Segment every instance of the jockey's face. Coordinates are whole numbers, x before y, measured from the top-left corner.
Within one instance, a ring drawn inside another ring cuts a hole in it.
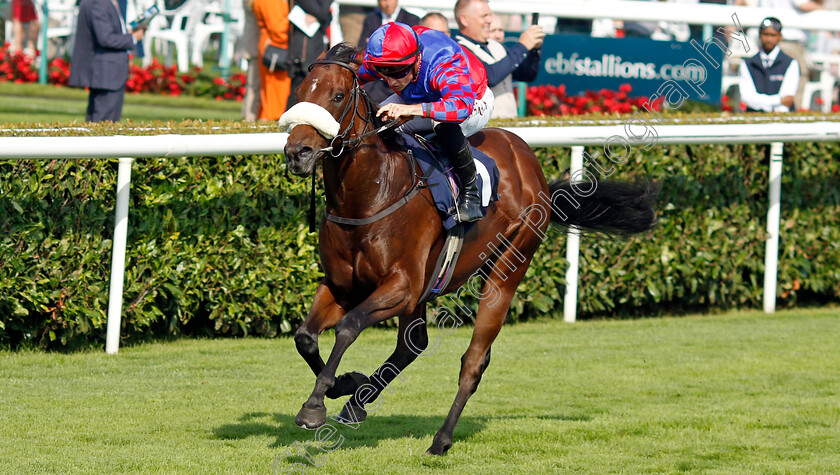
[[[464,9],[458,17],[459,27],[460,31],[465,35],[479,42],[486,42],[489,34],[493,14],[490,9],[489,4],[485,1],[473,1]]]
[[[418,55],[417,59],[411,69],[412,69],[410,73],[400,78],[396,78],[385,76],[383,76],[389,87],[396,92],[401,92],[409,84],[416,78],[417,72],[419,66],[420,60],[420,55]]]

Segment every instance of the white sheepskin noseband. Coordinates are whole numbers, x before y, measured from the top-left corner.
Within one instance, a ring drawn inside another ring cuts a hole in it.
[[[312,126],[323,136],[328,139],[334,138],[339,132],[340,126],[333,116],[324,108],[317,104],[309,102],[301,102],[296,104],[284,113],[279,120],[279,127],[284,131],[290,133],[295,126],[303,124]]]

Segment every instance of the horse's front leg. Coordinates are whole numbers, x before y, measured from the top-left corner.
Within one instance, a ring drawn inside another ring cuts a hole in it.
[[[317,377],[326,365],[319,354],[318,337],[321,332],[335,326],[346,312],[337,302],[325,279],[323,279],[316,290],[313,304],[307,317],[295,333],[294,339],[297,350]]]
[[[335,372],[344,353],[364,328],[383,320],[405,314],[412,300],[410,282],[405,272],[395,271],[364,301],[345,315],[335,326],[336,334],[334,347],[324,367],[316,379],[315,388],[295,419],[297,425],[310,429],[318,428],[326,422],[326,408],[324,404],[324,396],[336,384]]]
[[[308,316],[296,332],[294,338],[297,350],[317,377],[323,369],[325,364],[319,353],[318,337],[320,333],[327,329],[334,327],[347,312],[336,300],[330,288],[324,278],[316,291],[314,301]],[[333,387],[327,393],[327,397],[334,399],[346,395],[354,393],[358,387],[368,382],[368,378],[364,374],[357,372],[350,372],[339,377]]]

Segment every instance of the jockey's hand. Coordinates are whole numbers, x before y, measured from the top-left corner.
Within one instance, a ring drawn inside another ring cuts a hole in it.
[[[423,113],[421,104],[407,104],[391,103],[383,106],[377,111],[377,116],[384,120],[403,119],[407,120],[415,116],[422,116]]]

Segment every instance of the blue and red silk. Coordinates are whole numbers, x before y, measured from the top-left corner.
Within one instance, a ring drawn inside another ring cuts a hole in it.
[[[467,119],[472,112],[476,100],[483,96],[487,88],[487,78],[484,66],[474,55],[443,33],[416,25],[413,29],[417,34],[420,43],[421,61],[417,77],[398,94],[406,104],[422,104],[423,117],[429,117],[436,121],[460,123]],[[373,70],[369,60],[385,57],[401,57],[410,53],[414,48],[413,41],[406,41],[404,32],[391,31],[389,35],[388,29],[395,27],[402,29],[412,27],[399,23],[389,23],[384,25],[371,36],[364,58],[363,64],[359,69],[359,77],[363,83],[381,79]]]

